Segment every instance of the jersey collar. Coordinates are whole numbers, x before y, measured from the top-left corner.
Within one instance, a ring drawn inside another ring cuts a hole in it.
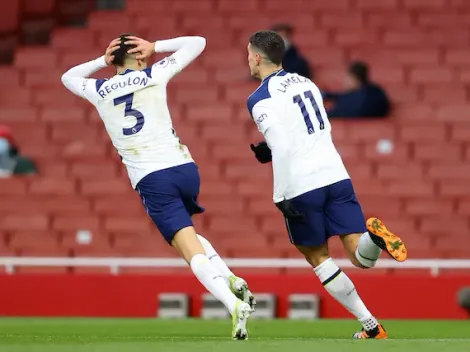
[[[119,75],[125,75],[131,72],[134,72],[134,70],[130,69],[126,69],[125,71],[118,74]]]
[[[273,72],[264,78],[261,83],[265,83],[264,82],[272,77],[276,76],[280,74],[285,70],[281,68],[282,69]]]

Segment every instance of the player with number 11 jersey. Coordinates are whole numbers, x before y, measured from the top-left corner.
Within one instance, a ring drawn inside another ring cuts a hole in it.
[[[265,141],[251,147],[257,159],[262,163],[272,162],[274,181],[273,201],[284,216],[290,241],[305,257],[328,292],[356,317],[364,328],[352,336],[358,339],[383,339],[388,337],[383,327],[364,305],[351,280],[338,268],[329,254],[328,241],[332,236],[339,236],[352,263],[359,268],[372,268],[376,263],[383,249],[397,261],[404,261],[407,256],[406,248],[400,238],[386,229],[380,219],[372,218],[366,222],[347,171],[332,139],[331,128],[319,89],[310,79],[284,71],[282,65],[285,50],[283,38],[273,31],[258,31],[250,37],[248,48],[248,63],[252,76],[262,81],[259,87],[248,97],[247,107]]]

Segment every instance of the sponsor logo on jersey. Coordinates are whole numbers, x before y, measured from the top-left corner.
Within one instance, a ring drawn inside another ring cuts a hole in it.
[[[256,119],[256,123],[259,124],[263,122],[267,117],[268,116],[264,113],[262,114]]]

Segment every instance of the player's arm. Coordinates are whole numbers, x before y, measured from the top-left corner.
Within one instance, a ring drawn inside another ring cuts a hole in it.
[[[104,56],[99,58],[79,65],[72,68],[62,75],[61,79],[64,86],[68,89],[73,93],[85,99],[89,99],[89,95],[87,93],[89,89],[87,88],[93,86],[94,79],[88,79],[89,76],[99,70],[107,66],[105,62]]]
[[[130,50],[129,53],[139,53],[135,58],[140,59],[149,58],[154,52],[158,53],[173,52],[173,54],[156,63],[151,67],[152,79],[158,83],[167,82],[174,76],[180,72],[202,53],[206,45],[206,39],[199,36],[185,36],[172,39],[156,41],[155,43],[151,43],[140,38],[136,37],[129,37],[125,44],[136,45],[136,48]]]
[[[261,102],[255,105],[252,112],[253,118],[258,127],[259,131],[263,134],[268,145],[271,150],[274,181],[274,188],[273,199],[274,203],[278,203],[285,199],[289,182],[290,169],[289,146],[289,142],[281,124],[279,122],[275,108],[268,103],[268,99]]]
[[[61,80],[65,87],[75,94],[85,99],[92,100],[90,92],[97,91],[92,87],[96,81],[95,79],[89,79],[88,77],[97,71],[111,64],[114,57],[112,53],[119,48],[119,39],[116,39],[111,42],[106,51],[105,55],[94,60],[81,64],[70,69],[62,75]]]
[[[290,174],[291,170],[289,148],[290,143],[282,125],[280,123],[277,114],[275,106],[272,106],[272,99],[267,99],[256,104],[253,108],[252,115],[261,133],[263,134],[272,154],[272,161],[274,181],[273,201],[286,218],[292,220],[303,221],[304,215],[298,212],[289,200],[285,199],[290,182]]]

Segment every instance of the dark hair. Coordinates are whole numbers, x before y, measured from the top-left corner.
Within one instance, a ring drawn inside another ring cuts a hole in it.
[[[267,59],[276,65],[281,65],[285,54],[285,45],[283,40],[281,36],[277,33],[273,31],[258,31],[251,36],[249,40],[250,45],[254,47],[267,57]]]
[[[359,61],[355,61],[357,62],[352,62],[349,67],[348,72],[354,77],[362,84],[365,84],[369,82],[369,70],[368,66],[365,62]]]
[[[277,32],[278,32],[282,31],[287,33],[287,35],[291,36],[293,32],[293,28],[290,24],[284,23],[280,23],[272,26],[271,30]]]
[[[114,54],[114,58],[113,63],[115,66],[124,66],[125,61],[129,54],[127,52],[131,49],[135,48],[137,46],[133,45],[127,45],[123,43],[127,40],[127,37],[132,36],[133,36],[133,34],[127,33],[128,34],[123,34],[119,36],[119,37],[121,41],[120,46],[113,54]]]

